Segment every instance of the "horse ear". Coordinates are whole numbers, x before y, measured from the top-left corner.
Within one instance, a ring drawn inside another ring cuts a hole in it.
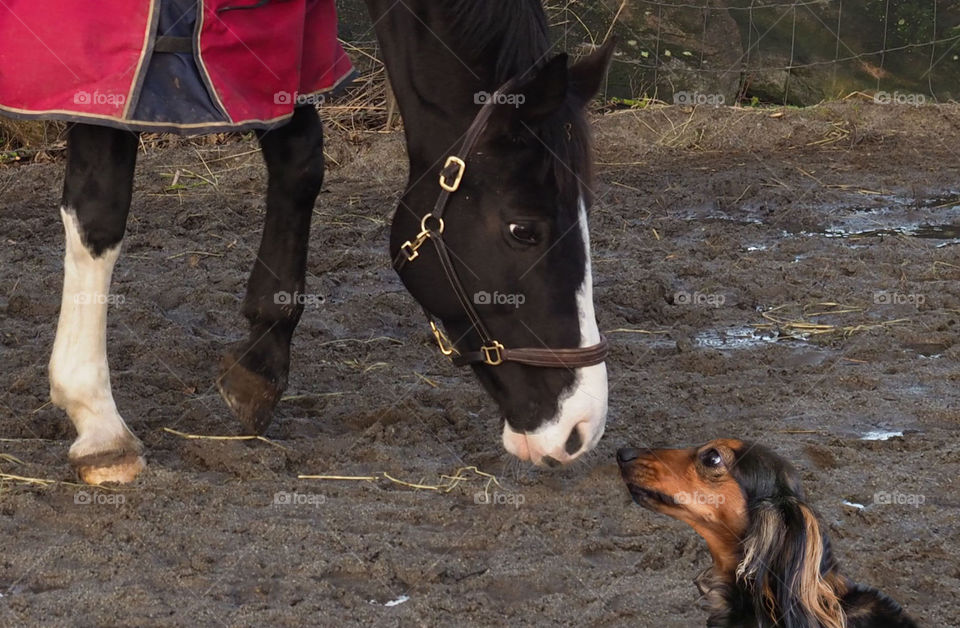
[[[616,45],[616,39],[612,36],[598,49],[590,55],[579,61],[569,68],[569,74],[570,94],[579,107],[584,107],[596,96],[605,77]]]
[[[751,514],[751,524],[743,544],[744,557],[737,569],[737,578],[754,592],[755,611],[759,617],[778,619],[785,626],[821,625],[825,628],[845,628],[846,622],[836,591],[823,572],[824,556],[829,554],[828,542],[823,535],[816,515],[804,504],[792,497],[776,501],[766,501],[756,506]]]
[[[558,110],[565,102],[569,84],[567,55],[563,53],[556,56],[538,70],[534,77],[519,90],[524,99],[518,103],[518,111],[522,119],[528,122],[535,122],[549,116]]]

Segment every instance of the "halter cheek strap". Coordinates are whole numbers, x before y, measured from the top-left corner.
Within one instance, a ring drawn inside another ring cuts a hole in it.
[[[428,241],[433,242],[442,271],[467,317],[481,339],[481,350],[461,353],[457,350],[430,313],[426,312],[432,331],[443,354],[451,357],[456,366],[483,364],[494,366],[509,362],[544,368],[578,368],[596,365],[605,361],[609,351],[608,341],[602,335],[599,343],[587,347],[565,348],[508,348],[494,338],[477,312],[456,270],[443,237],[445,226],[443,218],[451,196],[459,189],[467,167],[466,160],[488,123],[500,96],[507,93],[515,87],[517,80],[511,79],[497,90],[483,106],[469,127],[459,151],[448,157],[440,172],[439,181],[441,191],[432,210],[422,218],[419,232],[415,238],[404,243],[393,261],[394,268],[400,274],[409,263],[419,258],[421,247]]]

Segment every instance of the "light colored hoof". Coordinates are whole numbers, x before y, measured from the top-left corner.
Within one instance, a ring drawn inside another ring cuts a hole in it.
[[[91,453],[80,454],[85,448],[89,452],[89,443],[79,440],[72,445],[69,457],[70,463],[81,480],[88,484],[97,485],[107,483],[131,483],[146,467],[142,444],[131,432],[126,432],[123,436],[107,443],[99,443],[99,447]]]
[[[108,483],[128,484],[133,482],[146,467],[145,457],[138,455],[132,455],[111,464],[95,465],[73,464],[74,468],[82,482],[93,485]]]

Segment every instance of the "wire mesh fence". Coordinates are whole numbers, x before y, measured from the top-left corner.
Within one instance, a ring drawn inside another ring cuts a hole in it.
[[[607,101],[638,105],[653,99],[682,104],[732,104],[737,102],[806,105],[857,94],[867,98],[899,100],[920,104],[960,99],[960,0],[544,0],[557,49],[575,56],[587,53],[612,35],[618,38],[618,49],[603,95]],[[363,0],[338,0],[342,36],[362,64],[378,54]]]
[[[611,34],[619,38],[618,54],[607,90],[609,96],[625,98],[656,98],[671,101],[759,101],[783,104],[805,105],[862,92],[881,98],[912,98],[916,101],[939,101],[960,99],[960,0],[548,0],[547,5],[560,45],[573,52],[593,45]]]

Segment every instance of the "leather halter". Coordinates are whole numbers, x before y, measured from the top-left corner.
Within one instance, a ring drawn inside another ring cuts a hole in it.
[[[440,173],[439,180],[441,191],[432,211],[422,218],[420,232],[413,240],[403,243],[392,264],[398,273],[420,256],[419,248],[428,240],[434,244],[441,267],[447,280],[467,317],[481,339],[480,351],[460,353],[446,336],[430,313],[426,312],[432,331],[443,354],[449,356],[456,365],[485,364],[495,367],[505,362],[514,362],[530,366],[549,368],[580,368],[600,364],[606,359],[609,349],[607,340],[602,335],[599,343],[588,347],[566,348],[508,348],[494,338],[475,309],[455,268],[443,236],[445,226],[443,216],[451,197],[459,188],[466,170],[466,160],[479,139],[501,97],[515,87],[517,80],[511,79],[490,96],[468,128],[459,151],[448,157]]]

